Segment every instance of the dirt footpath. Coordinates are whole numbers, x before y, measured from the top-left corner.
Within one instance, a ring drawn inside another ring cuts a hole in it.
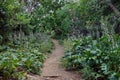
[[[52,51],[52,53],[46,61],[45,60],[44,66],[42,70],[42,72],[41,76],[28,76],[31,77],[29,80],[83,80],[79,77],[81,76],[75,73],[76,72],[71,72],[67,71],[62,67],[60,65],[60,60],[61,58],[64,54],[64,48],[60,45],[59,45],[58,41],[54,40],[53,41],[53,42],[55,46],[55,50]]]

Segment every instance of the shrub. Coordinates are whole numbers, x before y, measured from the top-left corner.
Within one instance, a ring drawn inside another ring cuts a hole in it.
[[[53,46],[52,47],[52,43],[49,37],[44,39],[43,40],[44,36],[42,36],[44,35],[40,36],[40,33],[34,34],[30,34],[32,35],[27,36],[22,33],[18,35],[14,34],[10,36],[9,37],[10,42],[5,45],[5,49],[3,52],[4,46],[1,46],[0,63],[0,77],[4,78],[2,79],[4,80],[8,80],[12,79],[19,80],[26,80],[27,77],[26,76],[27,73],[38,74],[40,74],[42,66],[43,66],[43,63],[46,58],[46,54],[44,54],[51,50]],[[43,47],[46,49],[44,50],[41,49],[41,48],[41,45],[47,47]],[[42,44],[44,43],[46,42],[46,44]],[[50,46],[45,46],[48,45]],[[45,53],[42,53],[43,52]]]
[[[120,64],[119,66],[120,60],[120,53],[119,55],[120,50],[120,46],[117,44],[116,44],[117,46],[118,47],[113,46],[112,41],[106,36],[104,36],[97,40],[93,40],[92,37],[84,37],[79,40],[75,40],[73,41],[74,45],[72,49],[73,50],[71,50],[67,52],[66,53],[62,60],[63,64],[66,68],[71,69],[82,70],[82,71],[84,74],[85,79],[88,80],[119,80],[120,78]],[[120,37],[116,36],[113,36],[117,38],[114,38],[116,43],[117,43],[118,43],[120,39]],[[89,75],[88,73],[89,71]]]

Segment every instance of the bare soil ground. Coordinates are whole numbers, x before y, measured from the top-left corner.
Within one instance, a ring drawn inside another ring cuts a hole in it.
[[[55,50],[52,51],[52,53],[46,61],[45,60],[44,66],[42,70],[42,72],[41,76],[36,76],[38,75],[34,76],[30,76],[29,74],[29,79],[27,80],[82,80],[80,76],[81,75],[79,75],[76,73],[71,71],[67,71],[62,67],[60,65],[60,60],[61,58],[64,54],[64,48],[60,45],[59,45],[58,41],[54,40],[53,41],[53,42],[55,46]]]

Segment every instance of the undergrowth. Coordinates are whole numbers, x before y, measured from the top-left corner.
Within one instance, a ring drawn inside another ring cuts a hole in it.
[[[51,50],[53,46],[53,44],[51,40],[47,35],[43,35],[42,33],[31,34],[28,36],[27,37],[24,33],[21,33],[17,34],[12,34],[9,36],[9,40],[11,40],[6,44],[0,46],[0,52],[1,50],[0,57],[0,76],[2,80],[27,80],[27,74],[40,74],[42,66],[43,66],[43,63],[46,58],[46,53],[50,53]]]
[[[120,37],[116,35],[113,36],[114,41],[114,45],[112,40],[107,36],[103,36],[100,38],[96,40],[95,40],[91,37],[83,37],[80,39],[75,39],[69,44],[73,44],[72,49],[70,49],[67,47],[68,49],[65,53],[64,57],[62,59],[62,63],[64,67],[66,67],[67,70],[74,70],[79,71],[83,73],[83,78],[86,80],[120,80]],[[64,41],[66,46],[67,46],[68,46],[69,41]]]

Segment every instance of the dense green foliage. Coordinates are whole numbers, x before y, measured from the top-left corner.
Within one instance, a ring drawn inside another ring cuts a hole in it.
[[[43,64],[43,62],[46,58],[47,57],[45,53],[49,53],[51,50],[53,46],[52,42],[51,41],[48,36],[43,36],[43,35],[39,33],[40,34],[31,34],[30,36],[26,36],[22,33],[23,34],[21,38],[20,36],[14,34],[12,38],[12,36],[8,39],[12,39],[11,40],[8,44],[1,46],[0,63],[0,76],[4,77],[3,78],[3,80],[15,79],[19,80],[23,79],[21,80],[26,80],[26,75],[24,74],[28,73],[39,74],[41,72],[41,68]],[[49,38],[46,38],[47,37]]]
[[[25,3],[21,3],[21,4],[17,1],[19,0],[1,0],[0,3],[0,34],[3,38],[3,42],[6,41],[8,41],[8,38],[9,34],[13,33],[15,31],[19,31],[21,30],[27,33],[28,31],[31,27],[29,26],[30,22],[30,15],[25,12],[24,13],[22,9],[24,4]]]
[[[119,1],[109,0],[89,0],[91,1],[85,0],[80,0],[76,1],[72,0],[68,2],[67,2],[63,0],[57,1],[58,0],[53,1],[47,0],[49,1],[41,1],[41,6],[36,10],[34,14],[35,14],[34,19],[33,17],[32,22],[33,26],[34,24],[35,30],[46,32],[53,35],[53,33],[55,37],[59,37],[63,38],[71,36],[74,36],[79,37],[79,35],[86,35],[90,34],[91,35],[95,38],[102,36],[103,30],[102,32],[101,26],[101,19],[106,20],[105,18],[109,18],[107,20],[109,24],[113,26],[116,32],[119,33],[119,28],[118,30],[119,23],[120,21],[118,15],[119,17],[119,10],[120,6],[116,3],[119,3]]]
[[[65,40],[64,43],[65,51],[66,49],[65,55],[62,59],[62,62],[65,67],[69,70],[73,69],[78,70],[83,73],[83,77],[87,80],[119,80],[120,78],[120,64],[119,66],[120,60],[120,53],[119,55],[120,48],[119,39],[120,39],[119,35],[115,36],[116,32],[118,35],[120,31],[119,24],[120,20],[119,18],[120,14],[119,10],[120,6],[118,3],[120,3],[120,1],[118,0],[79,0],[76,2],[71,2],[67,4],[66,4],[64,10],[66,7],[69,11],[68,15],[70,15],[71,22],[70,25],[71,23],[72,32],[71,32],[67,34],[72,35],[73,42],[71,39]],[[87,37],[90,35],[92,37]],[[85,37],[80,37],[83,36]]]
[[[112,80],[119,80],[120,70],[120,58],[119,50],[120,52],[119,35],[115,37],[115,33],[120,34],[120,0],[0,0],[0,56],[0,77],[5,78],[4,80],[15,79],[13,78],[19,79],[23,78],[23,74],[28,73],[39,73],[41,67],[43,62],[46,57],[46,53],[50,52],[53,46],[52,41],[51,43],[50,37],[64,39],[69,37],[73,38],[74,42],[69,39],[64,40],[65,50],[66,53],[63,59],[63,63],[66,68],[71,68],[80,70],[81,68],[84,73],[85,78],[88,80],[96,80],[94,79],[103,80],[109,79]],[[90,35],[92,37],[86,37]],[[84,36],[83,38],[80,36]]]
[[[31,8],[32,9],[31,6],[28,5],[30,2],[26,1],[20,0],[21,2],[17,1],[19,0],[14,0],[4,1],[4,0],[0,2],[1,6],[0,4],[1,9],[0,14],[1,17],[0,22],[1,23],[0,28],[1,36],[5,38],[2,39],[6,39],[11,32],[23,30],[22,31],[26,33],[24,34],[28,34],[31,32],[46,32],[46,33],[54,35],[56,37],[60,36],[59,37],[63,38],[71,36],[74,36],[79,37],[80,34],[84,35],[88,35],[89,34],[96,38],[96,37],[100,37],[102,34],[103,33],[101,27],[101,20],[106,20],[106,18],[108,18],[107,20],[110,25],[113,25],[114,28],[117,33],[119,33],[119,21],[120,23],[119,16],[119,9],[120,7],[118,3],[119,3],[119,1],[109,0],[89,0],[91,1],[85,0],[69,1],[63,0],[53,0],[55,1],[48,0],[44,0],[40,1],[36,0],[35,1],[31,1],[31,3],[32,4],[34,9],[32,11]],[[31,10],[27,12],[23,10],[23,7],[26,7],[26,6],[29,7],[28,9],[26,8],[24,9],[27,10]],[[36,5],[40,5],[36,7]],[[3,33],[3,31],[5,32],[7,33]]]
[[[27,6],[25,1],[22,0],[20,3],[19,0],[1,0],[0,3],[0,78],[3,80],[14,80],[26,80],[27,78],[27,73],[38,74],[40,74],[42,65],[43,65],[43,62],[46,58],[46,53],[49,53],[53,47],[52,41],[51,40],[49,36],[43,33],[39,32],[34,32],[34,28],[31,24],[32,20],[32,18],[34,15],[30,13],[25,11],[27,8],[24,11],[24,7]]]
[[[63,60],[63,65],[68,69],[70,69],[81,70],[83,73],[85,79],[88,80],[119,80],[120,78],[120,63],[119,65],[120,59],[120,52],[119,54],[120,50],[120,45],[119,40],[120,42],[120,37],[118,36],[114,36],[115,40],[116,46],[113,45],[112,40],[108,40],[110,39],[106,36],[104,36],[96,40],[93,40],[92,37],[84,37],[79,40],[77,39],[73,40],[73,48],[70,50],[66,52],[65,57],[64,55],[62,62]]]
[[[34,31],[40,32],[39,31],[47,33],[52,35],[52,37],[55,36],[59,36],[57,35],[62,36],[66,36],[64,35],[68,32],[65,31],[68,31],[67,28],[68,30],[67,26],[61,26],[61,22],[62,18],[64,21],[65,12],[61,11],[61,7],[65,5],[64,0],[59,0],[61,1],[56,0],[52,1],[53,0],[44,0],[46,1],[41,1],[41,6],[37,9],[36,10],[34,13],[35,15],[32,19],[32,24],[35,28],[34,27]],[[59,14],[61,12],[64,14]]]

